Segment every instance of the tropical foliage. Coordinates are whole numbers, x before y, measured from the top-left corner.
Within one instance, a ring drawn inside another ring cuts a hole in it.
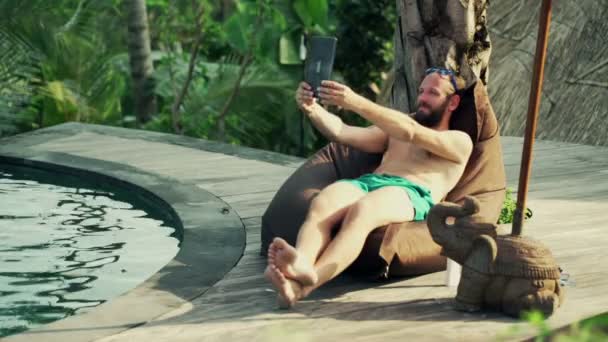
[[[340,39],[340,48],[337,52],[336,61],[340,68],[346,81],[354,90],[374,99],[379,94],[385,78],[384,74],[391,69],[394,56],[393,37],[397,15],[394,5],[395,0],[377,0],[373,1],[361,0],[339,0],[335,11],[338,24],[336,30],[336,34]],[[361,23],[373,23],[373,25],[366,25]]]
[[[334,76],[373,99],[382,81],[382,73],[389,71],[392,60],[392,40],[395,12],[393,1],[261,0],[146,0],[158,111],[141,128],[219,140],[292,154],[307,155],[326,143],[311,127],[296,108],[293,93],[302,77],[301,45],[313,34],[336,35],[339,40]],[[127,37],[128,15],[125,0],[98,1],[92,0],[0,0],[0,137],[69,121],[135,127],[138,123],[135,119],[133,83],[130,77]],[[353,120],[349,113],[339,113],[347,120]]]
[[[2,133],[51,125],[67,121],[77,121],[116,124],[120,123],[122,96],[128,88],[125,76],[127,55],[124,50],[118,48],[117,37],[107,29],[102,29],[108,25],[118,27],[121,21],[112,7],[104,2],[63,0],[51,3],[47,1],[35,0],[31,1],[3,0],[0,4],[0,37],[2,49],[0,53],[0,103],[2,122]]]

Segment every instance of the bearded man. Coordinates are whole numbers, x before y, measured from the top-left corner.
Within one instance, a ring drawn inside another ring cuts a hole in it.
[[[377,227],[397,222],[425,220],[428,212],[433,205],[442,200],[457,183],[463,173],[473,147],[472,139],[465,132],[449,129],[450,117],[461,101],[457,91],[464,82],[450,70],[442,68],[429,68],[419,88],[416,114],[409,115],[378,105],[353,92],[349,87],[333,81],[323,81],[318,91],[320,103],[313,96],[313,91],[307,83],[301,83],[296,93],[297,104],[320,132],[329,139],[370,153],[383,153],[382,161],[375,171],[355,179],[340,180],[326,187],[313,199],[305,221],[299,230],[296,245],[292,246],[280,238],[275,238],[268,248],[268,264],[264,275],[277,290],[280,307],[290,307],[312,291],[341,273],[355,260],[361,251],[368,235]],[[365,128],[347,125],[337,116],[327,111],[321,104],[336,105],[356,113],[374,125]],[[337,231],[331,231],[339,224]]]

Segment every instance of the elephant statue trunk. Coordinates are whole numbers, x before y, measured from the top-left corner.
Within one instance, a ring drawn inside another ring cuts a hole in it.
[[[491,236],[496,236],[496,226],[491,224],[475,223],[471,222],[471,216],[479,211],[479,201],[473,197],[466,197],[462,205],[448,202],[443,202],[439,205],[435,205],[430,211],[427,220],[427,224],[434,241],[443,247],[442,254],[461,264],[463,263],[468,253],[471,249],[474,238],[482,234],[487,234]],[[451,217],[455,220],[451,225],[447,221]]]

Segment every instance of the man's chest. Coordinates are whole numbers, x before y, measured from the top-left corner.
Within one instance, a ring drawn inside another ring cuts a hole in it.
[[[395,139],[390,139],[388,147],[385,156],[385,162],[398,163],[404,167],[411,171],[425,173],[429,172],[434,173],[440,173],[451,174],[453,171],[458,172],[460,165],[440,157],[428,151],[413,144]]]
[[[401,141],[396,139],[390,138],[386,154],[392,159],[404,161],[409,162],[414,162],[419,163],[424,162],[431,161],[437,158],[437,157],[425,150],[413,144],[406,142]]]

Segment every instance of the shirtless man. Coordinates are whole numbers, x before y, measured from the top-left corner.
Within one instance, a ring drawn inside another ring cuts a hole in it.
[[[365,128],[346,125],[338,116],[327,111],[314,99],[310,86],[302,82],[296,93],[296,99],[300,108],[310,119],[316,128],[329,139],[368,152],[384,152],[382,162],[374,172],[354,180],[340,180],[326,187],[313,199],[306,219],[299,231],[295,248],[280,238],[275,238],[269,247],[268,260],[265,276],[277,290],[279,306],[290,307],[313,290],[335,277],[346,269],[360,253],[367,237],[376,227],[398,222],[424,220],[431,206],[442,200],[460,179],[472,151],[473,143],[466,133],[449,129],[450,117],[461,101],[457,93],[457,79],[451,71],[440,68],[430,68],[420,86],[417,101],[417,112],[411,117],[400,112],[376,104],[355,93],[347,86],[331,81],[323,81],[318,93],[322,104],[336,105],[354,112],[375,125]],[[335,237],[331,239],[332,228],[341,221],[341,225]]]

